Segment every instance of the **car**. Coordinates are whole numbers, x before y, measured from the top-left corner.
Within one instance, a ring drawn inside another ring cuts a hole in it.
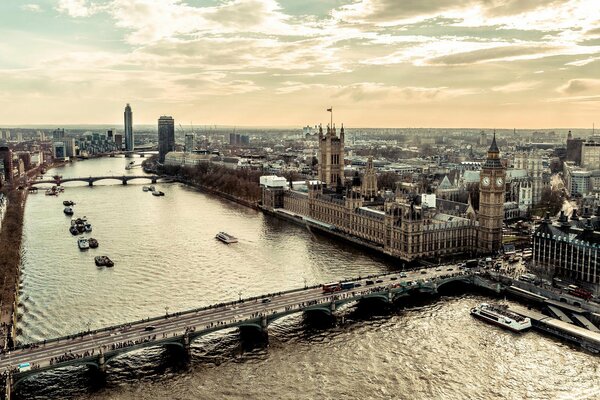
[[[371,280],[368,280],[364,283],[367,285],[373,285],[374,283],[375,282]]]
[[[355,287],[360,287],[363,285],[359,283],[355,283],[354,287],[357,288]]]
[[[406,278],[407,276],[407,274],[403,272],[399,274],[399,277],[402,278]]]
[[[394,281],[398,279],[398,277],[394,276],[393,276],[389,279],[393,281]]]
[[[439,271],[438,272],[443,270],[439,267],[435,269],[435,271]]]
[[[376,283],[383,283],[383,280],[382,279],[378,279],[377,281],[376,279]]]
[[[156,329],[156,327],[154,326],[146,326],[144,329],[144,331],[152,331]]]
[[[453,268],[449,267],[451,268],[447,268],[447,271],[453,271]]]
[[[428,272],[424,269],[423,269],[421,270],[420,271],[421,274],[425,274]]]
[[[269,298],[264,298],[263,300],[262,298],[262,303],[268,303],[272,300]]]

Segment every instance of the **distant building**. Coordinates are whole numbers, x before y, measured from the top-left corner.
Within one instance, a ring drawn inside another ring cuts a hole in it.
[[[53,154],[54,159],[61,160],[65,160],[66,156],[65,146],[63,142],[54,141],[52,146]]]
[[[110,129],[112,130],[107,130],[107,140],[110,141],[115,141],[113,139],[114,134],[114,130]]]
[[[132,112],[131,108],[128,103],[125,108],[124,115],[124,125],[125,147],[125,151],[134,151],[134,139],[132,123]]]
[[[13,178],[12,174],[13,168],[13,163],[12,159],[13,157],[12,152],[8,146],[0,144],[0,162],[2,162],[4,173],[4,177],[6,181],[11,182]]]
[[[118,151],[122,150],[123,142],[123,135],[119,134],[115,134],[114,137],[114,138],[115,145]]]
[[[170,116],[161,116],[158,121],[158,128],[159,150],[159,162],[164,163],[166,154],[174,150],[175,146],[174,132],[174,119]]]
[[[592,169],[600,169],[600,142],[591,140],[583,143],[581,151],[581,166],[591,170]]]
[[[186,134],[185,137],[185,152],[187,153],[191,153],[195,148],[195,138],[193,134]]]
[[[60,128],[58,128],[54,130],[52,134],[53,140],[54,141],[62,141],[65,136],[65,130]]]

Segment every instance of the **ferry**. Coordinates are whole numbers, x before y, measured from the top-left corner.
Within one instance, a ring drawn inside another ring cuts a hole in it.
[[[524,317],[521,316],[508,310],[508,306],[500,305],[492,305],[487,303],[483,303],[478,306],[474,307],[470,310],[471,315],[496,325],[510,330],[514,332],[521,332],[532,327],[530,318]]]
[[[220,232],[216,235],[216,239],[218,239],[227,244],[236,243],[238,242],[238,239],[235,237],[224,232]]]
[[[88,239],[84,238],[80,238],[79,240],[78,238],[78,246],[80,250],[85,250],[90,248]]]

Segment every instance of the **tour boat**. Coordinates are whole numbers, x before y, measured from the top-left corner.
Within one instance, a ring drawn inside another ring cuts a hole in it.
[[[474,307],[470,310],[471,315],[493,324],[510,330],[514,332],[521,332],[532,327],[531,322],[529,318],[517,314],[508,310],[508,306],[502,305],[493,305],[486,303],[482,303],[478,306]]]
[[[63,211],[66,215],[73,215],[74,213],[73,209],[71,208],[73,207],[65,207]]]
[[[80,238],[79,240],[78,238],[78,246],[80,250],[85,250],[90,248],[88,239],[84,238]]]
[[[238,239],[235,237],[224,232],[219,232],[216,236],[216,238],[227,244],[236,243],[238,242]]]
[[[94,238],[90,238],[88,239],[89,247],[92,248],[97,248],[99,245],[98,241]]]

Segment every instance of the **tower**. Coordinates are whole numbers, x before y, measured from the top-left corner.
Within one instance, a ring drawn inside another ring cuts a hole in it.
[[[166,154],[174,150],[175,143],[174,134],[174,119],[170,116],[161,116],[158,121],[159,150],[159,162],[164,163],[165,157]]]
[[[344,175],[344,128],[342,124],[340,132],[340,137],[337,137],[335,127],[328,126],[326,136],[323,135],[322,127],[319,127],[319,142],[318,175],[319,180],[325,183],[328,188],[336,188],[343,185]]]
[[[488,151],[487,159],[481,169],[480,180],[479,231],[479,237],[480,249],[485,252],[493,252],[499,250],[502,243],[502,226],[504,214],[505,183],[506,171],[500,160],[499,151],[494,133],[492,143]]]
[[[125,146],[125,151],[134,151],[134,141],[132,123],[132,112],[131,108],[128,103],[125,108],[124,115],[124,124]]]

